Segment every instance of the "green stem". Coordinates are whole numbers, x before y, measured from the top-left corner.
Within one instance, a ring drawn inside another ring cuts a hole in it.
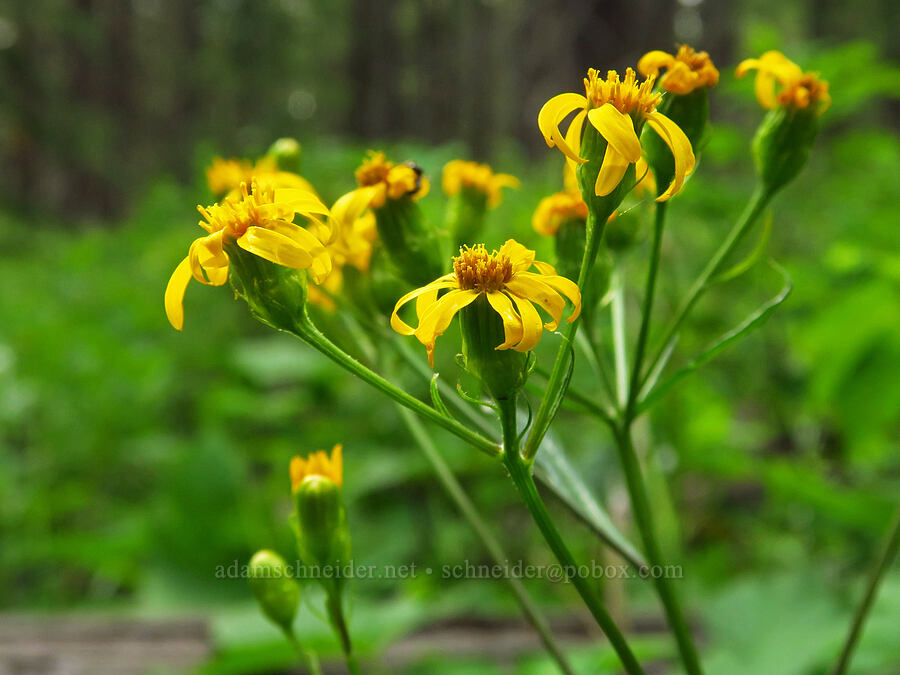
[[[623,261],[619,260],[616,264],[612,281],[613,287],[613,293],[611,303],[611,322],[614,354],[615,376],[617,396],[617,402],[620,409],[624,409],[629,396],[627,372],[627,358],[625,338],[626,334],[625,281]]]
[[[285,630],[284,634],[297,653],[301,660],[312,675],[322,675],[322,669],[318,658],[315,652],[303,647],[292,630]]]
[[[657,363],[664,353],[670,341],[678,331],[686,317],[707,288],[710,281],[730,254],[766,207],[771,199],[772,193],[759,185],[751,197],[742,215],[691,287],[686,297],[666,331],[653,358],[646,369],[646,373],[652,372]],[[641,382],[646,381],[646,374]]]
[[[329,618],[335,631],[339,638],[347,667],[351,675],[363,675],[353,651],[352,644],[341,604],[340,594],[337,590],[333,592],[329,591],[326,602]]]
[[[643,364],[650,324],[650,320],[654,299],[657,276],[661,254],[661,246],[666,214],[666,202],[661,202],[656,204],[651,252],[643,301],[640,328],[634,352],[634,360],[630,380],[628,397],[625,412],[625,420],[633,417],[638,395]]]
[[[658,542],[649,501],[638,458],[632,440],[630,427],[624,426],[615,429],[615,437],[636,523],[640,532],[649,564],[655,568],[653,572],[665,570],[662,552]],[[702,670],[692,635],[685,619],[675,592],[665,574],[652,573],[651,576],[667,616],[671,628],[675,635],[681,657],[686,670],[691,675],[701,675]]]
[[[531,431],[528,436],[522,453],[526,461],[532,461],[558,409],[558,402],[566,385],[569,363],[576,333],[581,319],[580,316],[568,324],[561,343],[558,349],[555,361],[549,377],[547,387],[539,408],[534,418]],[[586,235],[585,248],[577,283],[580,289],[588,289],[588,282],[599,251],[605,221],[597,223],[590,212],[586,224]]]
[[[840,655],[838,662],[832,671],[833,675],[844,675],[849,667],[854,651],[862,632],[869,613],[874,603],[880,583],[897,556],[900,545],[900,507],[898,507],[892,526],[889,530],[880,554],[872,570],[867,586],[865,594],[856,610],[853,621]]]
[[[399,411],[414,439],[431,465],[448,495],[466,519],[496,564],[502,566],[508,562],[508,557],[471,500],[452,472],[419,419],[406,409],[398,406]],[[570,675],[575,672],[557,643],[545,618],[533,601],[519,578],[507,575],[504,578],[510,587],[525,617],[534,628],[545,648],[557,664],[561,672]]]
[[[559,533],[538,491],[531,472],[531,463],[524,459],[519,451],[516,417],[516,399],[498,399],[503,430],[503,462],[538,527],[557,559],[568,579],[574,586],[617,653],[628,675],[639,675],[644,672],[631,650],[626,640],[584,576],[579,573],[578,566]]]
[[[296,325],[292,333],[336,363],[408,409],[432,421],[492,457],[498,456],[501,451],[497,444],[454,419],[447,416],[395,386],[379,375],[362,364],[339,348],[318,330],[304,309],[302,316],[298,317]]]

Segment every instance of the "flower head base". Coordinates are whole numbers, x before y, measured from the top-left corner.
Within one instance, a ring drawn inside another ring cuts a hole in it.
[[[472,191],[484,195],[486,199],[486,207],[491,208],[498,206],[502,199],[501,188],[507,187],[516,188],[520,186],[520,181],[514,176],[508,174],[494,173],[489,165],[463,160],[453,160],[445,165],[442,178],[442,188],[446,195],[454,196],[463,191]]]
[[[542,107],[538,117],[538,125],[549,147],[557,147],[574,163],[596,165],[596,179],[591,172],[592,190],[585,182],[586,176],[580,177],[583,198],[587,201],[596,195],[602,197],[615,192],[631,166],[641,158],[642,146],[638,133],[645,122],[665,142],[674,157],[675,173],[670,185],[656,200],[666,201],[679,191],[689,173],[693,171],[695,160],[690,141],[676,123],[655,109],[662,100],[662,94],[653,91],[654,76],[638,84],[634,70],[628,69],[623,80],[615,71],[609,71],[604,80],[595,69],[590,69],[584,81],[586,94],[566,93],[555,96]],[[579,110],[564,136],[558,126],[570,113]],[[585,142],[592,129],[585,129],[585,119],[601,138],[601,142]],[[613,204],[602,217],[607,218],[617,204]]]
[[[322,241],[307,230],[293,223],[296,213],[319,223],[316,215],[326,215],[330,212],[313,193],[300,189],[263,187],[255,181],[249,189],[245,182],[241,187],[241,199],[227,200],[208,207],[197,206],[204,219],[199,224],[208,234],[195,240],[191,245],[188,254],[175,269],[169,281],[165,294],[165,307],[170,323],[180,331],[183,325],[183,299],[186,288],[192,277],[203,284],[221,286],[228,280],[229,258],[226,248],[235,244],[243,250],[276,264],[295,269],[309,270],[314,280],[323,281],[331,270],[331,260]]]
[[[330,457],[322,450],[310,454],[306,460],[299,456],[293,457],[290,463],[290,472],[292,491],[296,492],[305,479],[311,476],[321,476],[329,479],[337,486],[342,486],[342,444],[336,444],[333,448]]]
[[[552,266],[536,260],[533,252],[510,238],[499,250],[489,253],[483,245],[463,249],[454,260],[454,272],[440,277],[428,285],[408,293],[398,300],[391,317],[391,328],[404,335],[415,335],[426,348],[430,365],[434,365],[434,350],[436,339],[446,330],[455,314],[484,295],[494,312],[503,320],[504,340],[493,348],[499,350],[512,349],[519,352],[531,351],[539,343],[543,328],[554,332],[561,321],[566,297],[575,307],[568,320],[573,321],[580,312],[581,295],[576,283],[556,274]],[[419,325],[414,329],[398,317],[401,306],[416,298],[416,309]],[[551,321],[544,323],[532,303],[536,303],[551,316]],[[537,274],[528,270],[535,266]],[[438,297],[443,290],[449,291]]]
[[[430,185],[419,167],[411,163],[398,165],[388,161],[383,153],[370,151],[363,163],[356,171],[356,179],[360,188],[370,188],[369,207],[376,209],[382,207],[387,199],[396,200],[408,195],[415,199],[419,199],[428,193]]]
[[[805,72],[796,64],[785,57],[782,53],[773,50],[766,52],[758,59],[746,59],[739,64],[736,71],[737,77],[742,77],[751,70],[756,70],[755,91],[759,103],[766,109],[772,109],[778,106],[791,109],[808,109],[820,115],[830,106],[831,98],[828,89],[828,83],[820,79],[817,73]],[[776,84],[780,86],[780,90],[776,91]]]
[[[638,67],[639,72],[647,77],[656,77],[662,69],[666,70],[659,83],[661,89],[677,95],[686,95],[702,87],[713,87],[718,83],[719,73],[706,51],[697,52],[687,45],[681,45],[674,55],[658,50],[650,51],[639,60]]]

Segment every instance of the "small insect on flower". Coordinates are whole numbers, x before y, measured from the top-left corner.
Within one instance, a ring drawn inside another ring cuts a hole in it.
[[[706,51],[697,52],[688,45],[681,45],[674,55],[656,49],[645,54],[638,63],[638,71],[646,77],[658,76],[661,69],[667,70],[658,83],[660,88],[677,95],[686,95],[701,87],[713,87],[718,83],[719,74]]]
[[[331,456],[320,450],[310,454],[305,460],[299,456],[293,457],[290,463],[290,472],[292,491],[296,491],[305,479],[311,476],[322,476],[329,479],[338,486],[342,486],[342,472],[343,468],[342,453],[342,444],[335,444],[331,452]]]
[[[426,348],[430,365],[434,366],[434,350],[436,339],[446,330],[455,314],[483,295],[503,322],[504,341],[494,348],[498,350],[512,349],[519,352],[529,352],[539,343],[543,329],[554,332],[561,321],[566,297],[575,306],[567,320],[571,322],[579,315],[581,307],[581,294],[575,282],[556,274],[554,267],[534,259],[536,253],[510,238],[499,250],[488,252],[484,245],[461,248],[459,256],[454,257],[453,272],[401,297],[396,304],[391,317],[391,328],[404,335],[414,335]],[[399,318],[398,312],[401,307],[416,298],[416,312],[420,324],[414,329]],[[544,324],[533,302],[537,304],[549,314],[552,320]],[[442,290],[449,291],[438,297]],[[537,273],[529,271],[533,266]]]
[[[635,71],[629,68],[621,81],[616,71],[609,71],[605,80],[596,69],[589,69],[584,82],[586,94],[564,93],[551,98],[542,108],[538,117],[538,126],[549,147],[558,147],[571,162],[584,163],[589,159],[579,156],[585,119],[592,125],[607,143],[601,166],[594,185],[594,193],[598,196],[608,195],[618,187],[630,165],[639,161],[642,151],[639,133],[645,122],[664,140],[674,156],[675,169],[673,181],[656,201],[666,201],[679,191],[688,175],[693,171],[695,160],[690,142],[679,126],[666,116],[656,110],[662,99],[662,94],[653,91],[655,77],[651,76],[641,83],[637,83]],[[578,111],[564,136],[558,126],[569,114]]]
[[[387,160],[384,153],[370,151],[359,168],[354,172],[359,187],[354,192],[365,194],[367,206],[375,209],[382,208],[388,199],[394,200],[409,196],[416,200],[424,196],[429,192],[430,184],[420,168],[412,163],[396,164]]]
[[[464,190],[468,190],[484,194],[487,208],[493,208],[500,204],[502,197],[501,189],[505,187],[516,188],[520,187],[520,182],[516,177],[509,174],[495,173],[489,165],[463,160],[452,160],[444,166],[442,178],[442,186],[444,193],[448,196],[455,196]]]
[[[208,234],[195,240],[191,245],[188,254],[175,269],[168,283],[165,294],[165,306],[168,319],[174,328],[181,330],[183,326],[183,297],[191,277],[205,285],[223,286],[228,280],[229,258],[226,248],[233,244],[250,253],[277,264],[296,269],[308,269],[314,281],[325,279],[331,270],[331,259],[325,248],[325,243],[307,230],[293,223],[296,214],[322,224],[316,215],[329,215],[329,209],[312,193],[306,190],[287,188],[276,189],[253,182],[249,189],[246,183],[241,184],[241,199],[227,200],[208,207],[197,206],[204,219],[198,223]]]
[[[828,89],[828,83],[820,79],[818,73],[803,71],[798,65],[787,58],[780,51],[767,51],[758,59],[750,58],[741,62],[736,69],[736,76],[742,77],[751,70],[756,70],[755,91],[759,103],[766,109],[772,109],[778,106],[799,109],[810,109],[820,115],[830,106],[831,98]],[[780,86],[780,90],[776,91],[776,84]]]

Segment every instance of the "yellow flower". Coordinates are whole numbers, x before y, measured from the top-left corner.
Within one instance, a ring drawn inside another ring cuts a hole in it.
[[[507,174],[494,173],[489,165],[463,160],[453,160],[446,164],[443,170],[442,183],[443,190],[447,196],[453,196],[457,194],[463,189],[474,190],[484,194],[487,199],[486,204],[489,209],[499,205],[502,197],[500,188],[507,187],[516,188],[520,187],[520,181],[514,176]]]
[[[553,236],[562,224],[571,220],[586,220],[588,213],[587,206],[577,191],[562,191],[543,198],[534,212],[532,221],[533,227],[540,235]]]
[[[224,285],[228,278],[229,259],[225,247],[233,243],[245,250],[269,261],[295,269],[309,269],[313,280],[324,280],[331,270],[331,260],[322,241],[307,230],[291,222],[296,214],[316,221],[315,214],[327,215],[329,211],[313,193],[299,189],[262,187],[255,181],[249,191],[245,182],[241,187],[241,199],[227,200],[208,207],[197,206],[204,219],[198,223],[208,234],[195,240],[191,245],[188,254],[175,269],[168,283],[165,294],[165,309],[170,322],[179,331],[183,326],[183,297],[191,277],[204,284],[218,286]]]
[[[332,450],[330,458],[326,452],[320,450],[310,454],[306,460],[299,456],[293,457],[290,463],[290,471],[292,491],[296,491],[304,480],[308,476],[318,475],[329,479],[338,486],[342,486],[342,444],[336,444]]]
[[[294,188],[306,190],[315,193],[311,184],[302,177],[296,174],[278,169],[276,159],[269,157],[263,157],[254,164],[246,160],[232,159],[224,159],[216,156],[206,171],[206,178],[211,191],[214,195],[221,196],[226,195],[230,198],[236,198],[240,196],[240,187],[242,183],[252,184],[253,180],[269,185],[274,188]]]
[[[736,70],[736,76],[742,77],[751,70],[756,70],[755,91],[758,100],[764,108],[771,109],[780,106],[788,108],[811,108],[818,114],[823,113],[830,105],[831,99],[828,89],[828,83],[820,79],[817,73],[804,71],[796,64],[785,57],[782,53],[773,50],[766,52],[758,59],[746,59],[739,64]],[[776,83],[782,88],[776,92]]]
[[[682,130],[670,119],[656,110],[663,95],[652,90],[656,78],[652,76],[638,85],[635,73],[630,67],[622,81],[616,71],[609,71],[604,80],[595,69],[590,69],[584,81],[586,95],[566,93],[555,96],[542,107],[538,117],[538,126],[548,145],[558,147],[572,162],[581,163],[587,161],[579,157],[582,130],[586,118],[608,143],[603,161],[595,183],[595,194],[600,197],[610,194],[619,184],[629,166],[641,158],[640,128],[645,122],[659,135],[674,154],[675,176],[667,189],[656,201],[666,201],[680,189],[686,177],[693,171],[695,160],[690,142]],[[578,111],[564,137],[558,125],[574,110]]]
[[[572,322],[581,310],[581,294],[576,284],[567,278],[557,275],[553,267],[535,259],[535,252],[510,238],[500,249],[489,253],[483,245],[461,248],[459,256],[454,257],[453,272],[403,296],[396,304],[391,317],[391,328],[404,335],[414,335],[426,347],[429,362],[433,367],[435,340],[446,330],[455,314],[483,294],[503,321],[504,342],[495,349],[511,349],[521,352],[530,351],[539,343],[543,328],[552,332],[558,327],[565,304],[564,295],[575,307],[567,320]],[[413,328],[399,318],[398,309],[415,298],[418,328]],[[532,303],[538,303],[553,319],[545,324]],[[450,291],[438,298],[439,291]],[[534,266],[539,272],[529,272]]]
[[[679,95],[686,95],[699,88],[716,86],[719,79],[719,74],[706,51],[698,52],[686,45],[682,45],[674,55],[658,50],[651,51],[644,55],[638,63],[638,71],[646,77],[658,75],[661,69],[667,70],[659,82],[661,89]]]
[[[430,185],[420,169],[412,163],[396,164],[387,160],[385,153],[370,151],[355,174],[359,187],[355,192],[367,195],[367,206],[377,209],[383,206],[387,199],[399,199],[409,194],[415,201],[428,193]]]

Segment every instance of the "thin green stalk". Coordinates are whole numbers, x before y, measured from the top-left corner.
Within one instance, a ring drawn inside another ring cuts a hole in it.
[[[287,639],[293,647],[304,664],[312,675],[323,675],[319,660],[315,652],[303,647],[292,630],[285,630],[284,633]]]
[[[347,667],[351,675],[363,675],[353,651],[352,644],[341,604],[340,593],[336,592],[329,592],[326,603],[329,617],[333,627],[339,638]]]
[[[654,355],[645,370],[650,374],[662,356],[670,341],[680,328],[684,320],[707,288],[710,281],[719,270],[727,258],[766,207],[771,199],[772,193],[758,186],[751,197],[742,215],[694,282],[672,321],[665,332]],[[646,381],[646,374],[640,382]]]
[[[625,419],[632,419],[636,405],[648,335],[656,285],[656,281],[661,254],[661,246],[666,214],[666,202],[661,202],[656,204],[651,252],[645,289],[642,306],[641,321],[639,332],[634,351],[634,358],[628,391],[629,391],[625,413]]]
[[[297,323],[292,333],[336,363],[408,409],[434,422],[490,456],[495,457],[501,453],[499,446],[489,439],[452,418],[447,416],[397,387],[340,349],[318,330],[304,310],[302,317],[298,318]]]
[[[567,326],[548,380],[548,384],[523,449],[523,456],[528,461],[532,461],[558,409],[558,402],[567,381],[566,375],[570,366],[571,351],[581,318],[581,315]],[[580,289],[588,288],[588,282],[599,251],[605,221],[597,223],[590,212],[586,224],[586,234],[585,249],[577,283]]]
[[[837,663],[833,671],[833,675],[844,675],[849,667],[856,646],[860,638],[869,613],[874,603],[881,581],[894,561],[900,549],[900,507],[898,507],[891,527],[888,532],[880,554],[871,572],[865,593],[860,604],[857,608],[848,634]]]
[[[405,408],[398,406],[399,411],[414,439],[431,465],[448,495],[466,519],[495,563],[500,566],[505,565],[508,559],[500,544],[454,475],[418,418]],[[574,671],[563,651],[556,642],[547,621],[533,601],[519,578],[512,576],[503,577],[510,587],[525,617],[534,628],[545,648],[557,664],[561,672],[567,675],[573,675]]]
[[[633,444],[629,427],[619,427],[615,431],[616,446],[618,450],[630,497],[634,518],[640,532],[649,564],[661,572],[665,570],[662,552],[658,542],[649,501],[638,458]],[[685,619],[675,592],[665,574],[650,574],[667,616],[670,627],[675,635],[681,657],[686,671],[691,675],[702,675],[702,669],[692,635]]]
[[[516,401],[515,397],[498,401],[503,432],[503,462],[538,527],[557,559],[568,579],[574,586],[617,653],[628,675],[641,675],[643,671],[622,634],[585,577],[579,573],[577,564],[564,542],[539,494],[531,472],[531,464],[520,455],[516,419]]]
[[[627,360],[625,336],[626,332],[625,287],[624,265],[620,259],[616,264],[612,281],[613,287],[613,292],[611,304],[611,322],[614,353],[615,375],[617,398],[617,402],[620,409],[624,409],[629,396],[627,369]]]

